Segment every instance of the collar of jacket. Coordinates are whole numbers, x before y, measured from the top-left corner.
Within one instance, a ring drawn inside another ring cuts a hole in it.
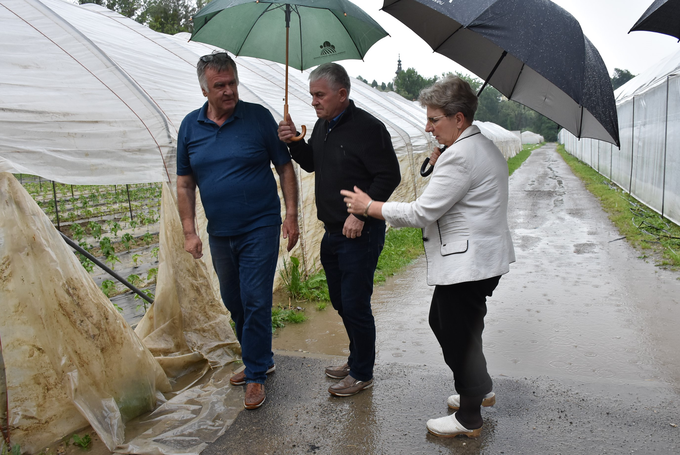
[[[457,144],[459,142],[473,135],[481,133],[480,129],[475,125],[471,125],[461,133],[461,134],[452,145],[453,146]]]
[[[352,117],[356,109],[353,100],[350,99],[348,107],[343,111],[343,113],[335,124],[333,125],[332,129],[336,129],[340,125],[346,122],[350,118]],[[325,131],[328,133],[329,131],[329,127],[330,121],[326,120],[324,122]]]

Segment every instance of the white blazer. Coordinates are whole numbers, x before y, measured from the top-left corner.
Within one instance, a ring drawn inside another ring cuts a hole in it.
[[[388,202],[382,206],[382,214],[393,227],[423,227],[423,237],[428,266],[427,285],[447,285],[470,281],[477,281],[505,274],[509,271],[509,264],[515,261],[514,249],[507,221],[508,189],[508,167],[504,157],[492,141],[483,136],[477,126],[472,125],[465,130],[453,145],[442,154],[436,163],[429,183],[421,196],[415,201],[410,203]]]

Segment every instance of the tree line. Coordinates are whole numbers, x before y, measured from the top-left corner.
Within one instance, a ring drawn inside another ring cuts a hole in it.
[[[527,107],[506,98],[493,87],[487,85],[479,98],[479,104],[475,119],[481,121],[495,123],[508,130],[530,131],[542,135],[548,143],[556,141],[560,127],[556,123]],[[438,76],[427,78],[421,75],[413,67],[406,70],[400,71],[392,81],[387,84],[374,81],[370,83],[359,75],[357,79],[381,91],[394,91],[406,98],[412,100],[417,100],[419,94],[422,89],[431,85],[438,80]],[[611,79],[614,91],[635,76],[628,71],[616,68]],[[467,81],[476,93],[484,83],[480,79],[458,73],[456,75]],[[449,75],[445,73],[442,77]]]
[[[158,32],[169,34],[175,34],[181,32],[191,32],[193,28],[191,20],[193,15],[210,1],[204,0],[108,0],[79,0],[79,4],[92,3],[98,4],[145,25]]]

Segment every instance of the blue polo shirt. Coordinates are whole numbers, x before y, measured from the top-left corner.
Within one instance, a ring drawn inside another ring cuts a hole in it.
[[[179,130],[177,148],[177,175],[193,175],[200,190],[200,195],[208,221],[207,232],[216,236],[231,236],[246,233],[256,228],[281,224],[281,210],[276,181],[269,163],[279,166],[289,162],[290,158],[286,145],[278,139],[277,125],[271,113],[261,105],[239,101],[232,116],[220,127],[206,116],[208,103],[185,117]]]

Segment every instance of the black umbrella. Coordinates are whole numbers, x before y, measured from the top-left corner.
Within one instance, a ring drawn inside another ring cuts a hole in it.
[[[602,140],[620,146],[616,106],[611,83],[606,66],[593,44],[585,37],[577,20],[562,8],[547,0],[385,0],[382,9],[401,21],[426,41],[435,51],[452,59],[485,80],[509,99],[516,101],[551,119],[576,136]]]
[[[680,1],[676,0],[655,0],[651,5],[639,19],[629,32],[634,31],[647,31],[656,32],[672,36],[680,40]]]

